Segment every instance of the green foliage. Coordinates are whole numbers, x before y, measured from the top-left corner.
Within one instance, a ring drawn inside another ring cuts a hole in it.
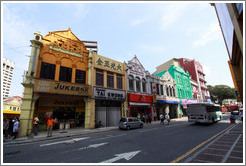
[[[232,88],[226,85],[217,85],[213,87],[214,86],[209,85],[207,86],[210,93],[211,99],[213,102],[218,101],[219,101],[219,104],[222,104],[222,101],[225,99],[236,99],[235,88]]]

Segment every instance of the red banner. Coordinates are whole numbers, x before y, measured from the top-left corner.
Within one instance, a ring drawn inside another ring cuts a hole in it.
[[[145,95],[133,94],[128,94],[128,100],[131,102],[141,102],[148,103],[152,103],[152,96]]]

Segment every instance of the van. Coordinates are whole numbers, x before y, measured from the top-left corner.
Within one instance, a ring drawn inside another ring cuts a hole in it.
[[[124,117],[126,118],[121,118],[119,122],[119,129],[124,129],[129,130],[135,128],[142,128],[143,126],[143,122],[139,121],[138,120],[137,118],[133,117]]]

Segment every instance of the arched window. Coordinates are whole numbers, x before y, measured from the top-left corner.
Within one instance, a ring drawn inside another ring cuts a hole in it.
[[[172,98],[172,89],[169,85],[170,95]]]
[[[130,74],[128,80],[129,78],[129,90],[135,91],[134,90],[134,77],[131,75]]]
[[[180,88],[180,98],[182,98],[182,90]]]
[[[142,79],[142,86],[143,92],[146,92],[146,81],[143,77]]]
[[[140,78],[138,77],[136,77],[136,92],[140,92]]]
[[[169,95],[169,90],[167,84],[166,86],[166,93],[168,97]]]
[[[173,96],[176,97],[175,92],[175,88],[173,86]]]

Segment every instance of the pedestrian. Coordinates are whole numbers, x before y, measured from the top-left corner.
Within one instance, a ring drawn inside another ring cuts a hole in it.
[[[149,120],[148,119],[148,115],[146,113],[145,117],[145,121],[148,125]]]
[[[15,117],[13,127],[13,139],[17,139],[16,138],[18,134],[19,125],[19,121],[18,118]]]
[[[239,114],[240,118],[241,116],[241,121],[243,121],[243,111],[241,110]]]
[[[5,116],[3,123],[3,137],[7,138],[8,134],[9,123],[7,118]]]
[[[231,112],[230,121],[231,125],[232,124],[236,123],[236,119],[234,114]]]
[[[34,135],[36,135],[37,137],[38,133],[38,127],[39,121],[38,117],[35,117],[33,122],[34,126]]]
[[[140,113],[138,113],[137,117],[138,121],[141,121],[140,117]]]
[[[7,138],[11,138],[11,137],[13,134],[13,123],[14,125],[13,120],[12,118],[9,118],[9,122],[8,120],[9,126],[7,132]]]
[[[149,123],[151,123],[151,113],[148,114]]]
[[[170,118],[169,116],[166,112],[165,118],[167,121],[169,126]]]
[[[160,120],[161,120],[160,124],[163,125],[164,125],[164,116],[161,112],[160,116]]]
[[[145,117],[143,113],[142,118],[143,123],[145,123]]]
[[[55,123],[54,119],[52,119],[51,115],[47,122],[47,137],[51,137],[52,135],[52,130]]]

